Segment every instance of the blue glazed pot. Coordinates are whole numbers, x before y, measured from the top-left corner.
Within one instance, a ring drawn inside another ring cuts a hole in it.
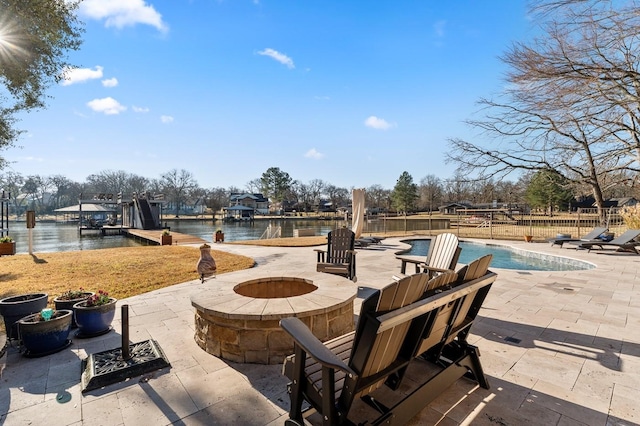
[[[38,356],[47,355],[58,351],[64,348],[69,344],[68,337],[70,331],[73,312],[70,310],[56,310],[49,321],[38,321],[39,313],[33,314],[20,319],[17,323],[18,329],[22,344],[26,348],[25,356]]]
[[[85,300],[95,294],[94,292],[83,292],[81,297],[76,299],[62,299],[58,297],[54,299],[54,304],[56,309],[59,310],[65,309],[66,310],[73,310],[73,306],[77,303]],[[75,319],[75,313],[72,317],[71,328],[76,328],[77,326]]]
[[[48,300],[48,294],[44,293],[32,293],[30,294],[24,294],[5,298],[0,301],[0,313],[3,317],[5,325],[6,334],[8,339],[14,339],[18,337],[17,326],[17,321],[26,316],[39,312],[46,307]]]
[[[87,300],[79,302],[73,305],[73,309],[75,314],[75,320],[78,327],[78,337],[90,337],[99,335],[108,332],[114,317],[117,299],[110,297],[110,302],[106,304],[98,306],[86,306]]]

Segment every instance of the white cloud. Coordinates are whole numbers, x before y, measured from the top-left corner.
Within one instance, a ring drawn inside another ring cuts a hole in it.
[[[106,115],[116,115],[126,110],[127,108],[119,103],[118,101],[110,97],[106,97],[108,98],[95,99],[87,103],[87,106],[96,112],[100,112]]]
[[[171,123],[174,121],[174,117],[166,115],[162,115],[160,118],[161,122],[166,124]]]
[[[63,79],[61,84],[64,86],[68,86],[77,83],[82,83],[94,79],[98,79],[103,77],[103,67],[99,66],[96,66],[95,69],[85,68],[66,68],[63,72]]]
[[[318,160],[323,158],[326,156],[325,155],[319,152],[314,148],[313,148],[306,152],[304,156],[307,158],[318,159]]]
[[[291,69],[295,68],[293,60],[286,55],[275,50],[270,48],[267,48],[263,50],[256,53],[260,55],[267,56],[285,65]]]
[[[387,130],[392,127],[395,127],[395,124],[388,123],[387,121],[381,118],[379,118],[375,116],[370,116],[365,120],[364,124],[368,127],[379,130]]]
[[[144,107],[132,106],[133,111],[137,113],[145,113],[149,112],[149,108],[148,107]]]
[[[148,4],[143,0],[84,0],[80,5],[80,9],[81,13],[92,19],[99,20],[105,20],[105,27],[114,27],[120,29],[127,26],[134,26],[137,24],[143,24],[152,26],[163,32],[169,29],[162,19],[162,15],[155,10],[153,6]]]
[[[437,37],[441,38],[445,36],[445,30],[447,22],[446,20],[441,20],[437,22],[432,26]]]
[[[115,87],[118,85],[118,81],[116,77],[113,78],[102,80],[102,85],[105,87]]]
[[[44,162],[44,158],[40,157],[26,156],[28,157],[20,157],[19,159],[20,161],[35,162],[40,162],[38,163]]]

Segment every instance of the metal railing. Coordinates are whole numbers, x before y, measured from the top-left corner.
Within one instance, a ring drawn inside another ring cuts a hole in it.
[[[563,212],[551,216],[540,213],[526,213],[496,209],[492,210],[459,210],[450,223],[450,230],[460,237],[468,237],[498,239],[519,239],[525,236],[530,236],[535,240],[542,240],[555,237],[559,234],[568,234],[576,238],[587,233],[596,226],[603,226],[595,208],[583,208],[571,213]],[[606,211],[605,226],[616,235],[623,233],[626,229],[618,208],[611,208]]]
[[[267,226],[267,227],[261,236],[260,239],[265,239],[280,238],[282,233],[281,226],[272,226],[271,224]]]

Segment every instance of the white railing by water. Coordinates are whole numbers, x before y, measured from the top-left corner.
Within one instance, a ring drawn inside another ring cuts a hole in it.
[[[280,238],[281,236],[281,226],[276,226],[268,225],[268,226],[263,233],[260,238],[261,239],[265,239]]]

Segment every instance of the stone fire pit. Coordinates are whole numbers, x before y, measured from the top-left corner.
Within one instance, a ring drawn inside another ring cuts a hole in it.
[[[298,317],[309,326],[314,335],[323,341],[336,337],[353,330],[354,326],[353,302],[357,293],[357,286],[345,278],[339,276],[314,272],[305,273],[305,278],[298,277],[301,273],[282,271],[277,275],[255,278],[255,271],[243,274],[229,274],[235,278],[219,277],[211,281],[211,289],[192,296],[191,303],[196,308],[195,319],[195,340],[200,347],[209,353],[230,361],[242,363],[277,364],[293,352],[293,341],[279,326],[280,319],[293,316]]]

